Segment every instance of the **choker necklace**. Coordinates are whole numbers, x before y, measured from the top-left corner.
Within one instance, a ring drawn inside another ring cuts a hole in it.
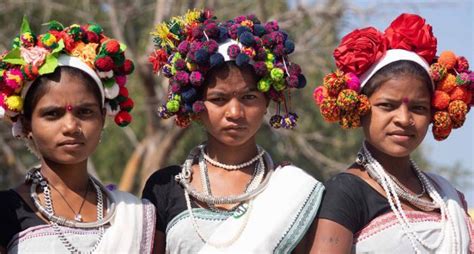
[[[421,238],[413,227],[404,211],[399,196],[401,196],[397,190],[397,184],[391,178],[380,163],[375,159],[367,148],[364,141],[361,149],[358,153],[356,163],[364,167],[368,173],[384,190],[389,204],[392,211],[396,217],[403,230],[403,234],[407,236],[412,246],[416,253],[422,253],[416,243],[418,243],[424,248],[432,252],[439,248],[444,239],[452,239],[449,253],[458,253],[460,243],[459,236],[459,232],[449,211],[445,202],[426,175],[419,169],[413,160],[410,160],[412,167],[422,183],[426,188],[427,193],[434,202],[423,201],[436,209],[439,209],[441,214],[441,231],[439,235],[433,243],[428,243]],[[421,199],[415,197],[417,205],[420,205]]]
[[[209,156],[205,151],[205,146],[202,146],[200,149],[201,154],[207,162],[208,162],[212,165],[223,169],[231,171],[247,167],[249,166],[261,158],[265,152],[261,147],[257,146],[257,149],[259,153],[254,157],[248,161],[240,164],[234,165],[230,165],[218,162],[219,161],[214,160],[211,158]]]

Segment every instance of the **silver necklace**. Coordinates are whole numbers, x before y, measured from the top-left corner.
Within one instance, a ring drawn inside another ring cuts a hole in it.
[[[82,197],[82,201],[77,213],[75,211],[64,196],[62,194],[54,185],[50,185],[61,197],[72,212],[75,214],[74,219],[75,221],[82,222],[82,217],[81,212],[86,199],[87,195],[89,191],[89,186],[90,180],[88,180],[86,190],[83,195]]]
[[[39,184],[42,189],[47,185],[47,182],[40,173],[38,168],[34,168],[27,172],[25,179],[25,183],[31,183],[30,192],[30,196],[35,206],[41,214],[51,222],[55,222],[60,225],[68,227],[77,228],[90,229],[97,228],[101,226],[109,223],[112,218],[115,214],[116,203],[114,198],[111,194],[99,181],[92,177],[89,178],[93,184],[98,186],[102,192],[106,193],[108,202],[108,211],[106,215],[102,220],[94,222],[80,222],[62,217],[49,212],[41,203],[38,197],[36,190]]]
[[[255,162],[262,157],[265,152],[261,147],[257,146],[257,149],[259,153],[254,157],[248,161],[240,164],[234,165],[230,165],[222,163],[212,159],[208,155],[205,151],[205,146],[202,146],[200,149],[201,154],[207,162],[208,162],[214,166],[225,169],[231,171],[247,167],[254,163]]]
[[[95,251],[99,245],[103,237],[105,231],[103,223],[99,228],[99,234],[92,248],[86,252],[82,252],[69,241],[61,229],[59,225],[61,221],[50,221],[53,229],[64,246],[70,253],[91,253]],[[33,175],[28,176],[28,180],[32,180],[32,185],[35,185],[39,182],[43,190],[45,201],[45,206],[44,210],[49,214],[54,216],[55,212],[54,213],[53,201],[51,197],[51,191],[50,186],[44,177],[40,173],[39,169],[37,169],[31,174]],[[96,191],[97,205],[97,222],[104,220],[103,213],[103,197],[101,189],[97,183],[91,179],[92,183]],[[35,200],[39,205],[41,205],[39,200]]]
[[[195,190],[190,184],[190,178],[192,174],[192,165],[195,160],[196,156],[198,155],[202,145],[196,147],[191,151],[182,167],[182,172],[178,174],[174,179],[179,182],[188,193],[196,199],[202,202],[211,204],[215,205],[222,204],[234,204],[243,202],[251,199],[263,191],[266,187],[273,172],[273,163],[270,156],[265,151],[264,157],[266,164],[268,168],[266,176],[258,187],[246,193],[234,196],[215,197],[206,193]]]

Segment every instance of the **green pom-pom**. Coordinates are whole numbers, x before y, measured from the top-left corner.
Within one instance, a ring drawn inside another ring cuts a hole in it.
[[[54,21],[51,21],[45,24],[48,26],[48,30],[62,31],[64,28],[64,27],[60,22],[56,21],[52,20]]]
[[[21,37],[17,36],[13,39],[12,44],[12,48],[19,48],[21,44],[20,38]]]
[[[181,101],[181,95],[177,94],[173,95],[173,100],[175,100],[179,102]]]
[[[270,75],[271,79],[277,82],[281,81],[283,79],[284,75],[284,71],[282,69],[278,68],[273,68],[270,73]]]
[[[274,81],[273,86],[276,91],[281,91],[285,89],[286,88],[286,84],[285,84],[284,80],[279,80],[281,81],[275,82]]]
[[[258,81],[258,87],[257,87],[259,91],[264,93],[269,91],[269,90],[271,86],[271,81],[267,78],[263,78]]]
[[[82,36],[82,31],[80,26],[76,24],[74,24],[69,27],[68,35],[69,33],[74,39],[76,41],[80,40]]]
[[[270,70],[274,68],[273,62],[270,61],[266,61],[265,64],[268,70]]]
[[[172,59],[171,62],[171,63],[175,63],[178,59],[182,59],[182,58],[181,54],[177,52],[177,53],[174,54]]]
[[[274,62],[275,58],[274,54],[270,53],[269,52],[266,56],[266,61]]]
[[[103,84],[105,88],[110,88],[115,84],[115,80],[112,78],[113,79],[108,79],[104,81],[102,81]]]
[[[176,113],[178,110],[179,112],[180,105],[179,101],[173,100],[171,100],[166,103],[166,107],[169,112]]]
[[[103,33],[103,28],[99,25],[94,23],[89,25],[88,30],[93,32],[97,34],[99,34]]]

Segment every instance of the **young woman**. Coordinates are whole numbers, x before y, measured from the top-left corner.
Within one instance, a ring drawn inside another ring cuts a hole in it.
[[[29,171],[24,182],[15,188],[0,192],[0,200],[3,204],[0,213],[0,253],[66,252],[77,253],[90,252],[109,253],[152,253],[155,211],[151,203],[142,201],[127,193],[107,189],[87,172],[87,161],[100,141],[106,114],[114,114],[117,125],[126,125],[130,120],[128,113],[132,105],[125,88],[126,75],[132,72],[131,60],[125,59],[123,49],[117,41],[106,37],[100,26],[91,24],[83,26],[75,25],[64,27],[56,22],[51,22],[47,33],[35,37],[29,29],[28,23],[24,21],[19,39],[15,41],[14,48],[3,56],[1,63],[3,78],[0,83],[2,118],[13,122],[13,134],[24,139],[29,147],[40,159],[40,164]]]
[[[409,156],[423,141],[430,123],[433,123],[433,132],[437,140],[446,139],[452,128],[462,127],[472,97],[468,66],[465,58],[456,56],[451,52],[444,52],[436,59],[436,40],[430,28],[420,16],[402,13],[383,34],[374,28],[358,29],[345,37],[333,53],[339,70],[325,77],[324,86],[316,89],[315,98],[320,107],[324,120],[339,121],[344,128],[362,126],[365,140],[355,162],[346,171],[335,176],[325,183],[326,191],[319,212],[314,253],[467,253],[474,252],[472,222],[468,216],[463,196],[445,179],[438,175],[421,171]],[[370,44],[369,52],[366,46]]]
[[[162,45],[150,58],[170,78],[171,88],[167,104],[160,108],[160,116],[165,117],[176,115],[176,121],[181,126],[186,126],[192,119],[201,122],[207,133],[207,140],[193,149],[182,166],[171,166],[159,170],[150,177],[142,195],[157,206],[157,230],[155,246],[158,253],[258,253],[304,251],[314,236],[307,232],[313,222],[322,194],[323,185],[298,168],[291,165],[274,166],[270,155],[256,143],[255,136],[260,127],[271,98],[285,104],[284,95],[290,87],[304,87],[304,78],[296,64],[288,62],[287,56],[292,50],[289,41],[274,21],[263,25],[254,16],[241,16],[227,22],[218,23],[208,11],[190,11],[185,16],[173,18],[171,22],[157,26],[157,44]],[[293,128],[296,114],[287,112],[282,117],[278,114],[272,117],[272,126]],[[166,47],[165,38],[184,38]],[[172,26],[175,32],[171,34],[161,33]],[[276,43],[272,46],[268,45],[270,38]]]

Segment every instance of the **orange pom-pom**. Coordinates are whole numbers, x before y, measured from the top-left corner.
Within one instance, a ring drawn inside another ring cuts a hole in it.
[[[442,110],[446,109],[448,106],[450,101],[450,97],[448,93],[444,92],[445,91],[436,90],[434,93],[431,103],[431,104],[435,109]]]
[[[354,112],[349,113],[343,114],[341,118],[339,123],[342,127],[344,129],[357,128],[361,126],[361,124],[360,115]]]
[[[450,97],[451,101],[457,100],[461,100],[465,102],[468,106],[470,104],[472,97],[472,93],[467,87],[461,86],[456,86],[451,92]]]
[[[357,113],[361,116],[365,115],[370,111],[371,107],[371,105],[367,96],[363,94],[361,94],[357,97],[359,98],[359,102],[357,110]]]
[[[450,134],[452,130],[452,128],[445,129],[441,129],[434,127],[433,125],[432,130],[434,137],[437,141],[441,141],[447,138]]]
[[[450,93],[456,86],[456,77],[452,74],[447,74],[445,78],[438,83],[437,90],[445,91],[443,92]]]
[[[337,106],[341,109],[345,111],[353,111],[357,109],[358,101],[358,94],[356,91],[349,89],[344,89],[338,94],[337,99]]]
[[[337,96],[340,91],[346,87],[346,79],[345,75],[342,71],[338,70],[334,72],[329,74],[324,77],[323,82],[324,87],[326,87],[329,94],[329,95],[333,96]]]
[[[320,105],[325,98],[329,96],[328,93],[327,88],[323,86],[320,86],[316,88],[313,93],[313,98],[316,104],[319,105]]]
[[[452,121],[447,111],[437,111],[433,116],[433,127],[435,127],[437,129],[442,130],[451,129],[452,127]]]
[[[468,111],[468,108],[466,104],[461,100],[455,100],[451,102],[450,103],[448,107],[448,112],[450,117],[453,122],[453,128],[458,128],[462,126],[466,118],[466,115]]]
[[[438,63],[442,64],[444,66],[449,70],[449,69],[453,69],[456,65],[457,61],[457,58],[455,54],[451,51],[443,51],[440,56],[438,60]]]
[[[320,107],[320,111],[325,121],[330,122],[335,122],[339,121],[340,114],[340,110],[336,103],[336,99],[329,97],[325,99],[321,103]]]

